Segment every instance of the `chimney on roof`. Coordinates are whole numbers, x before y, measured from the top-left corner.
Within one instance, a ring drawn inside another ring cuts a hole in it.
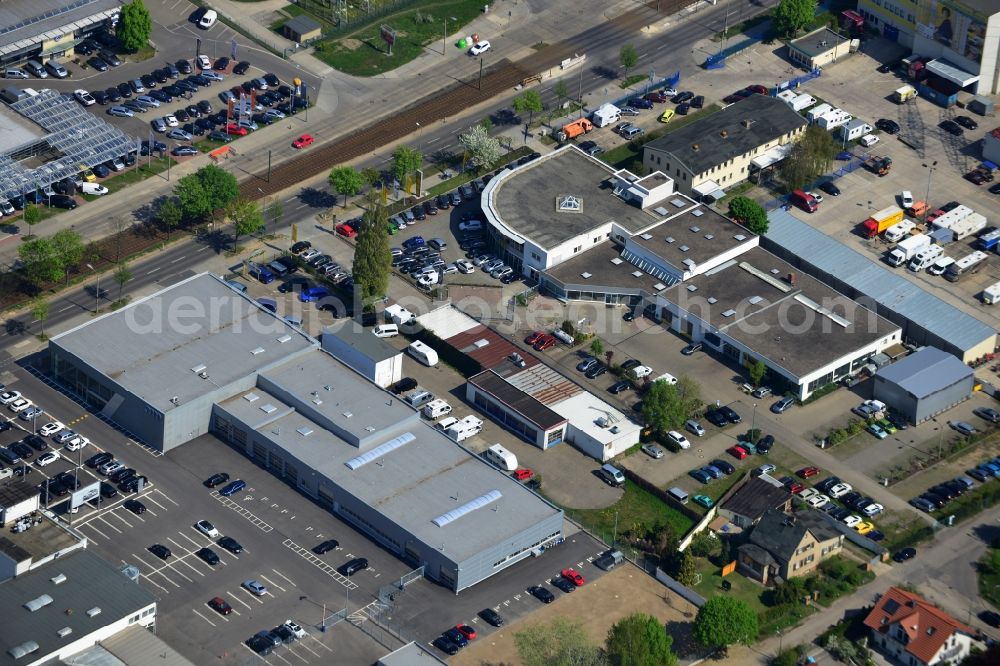
[[[720,131],[720,136],[725,139],[726,138],[728,137],[728,133],[727,130],[724,129]]]
[[[691,147],[692,151],[697,152],[699,149],[699,144],[693,144]]]
[[[740,123],[742,124],[744,128],[749,129],[753,123],[753,121],[749,119],[745,119]]]
[[[787,282],[791,285],[795,285],[796,278],[795,274],[790,272],[787,276]]]

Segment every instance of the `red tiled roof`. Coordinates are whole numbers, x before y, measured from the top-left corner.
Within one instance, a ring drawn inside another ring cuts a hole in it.
[[[890,587],[865,619],[863,624],[876,631],[886,634],[892,626],[899,624],[909,637],[905,649],[924,664],[929,663],[953,633],[958,632],[975,635],[975,630],[951,617],[923,598],[895,587]]]
[[[531,367],[539,363],[539,359],[520,349],[489,328],[480,325],[446,339],[448,344],[476,360],[485,369],[493,369],[505,363],[513,353],[518,352],[527,367]],[[489,343],[480,347],[475,347],[476,343],[484,340]]]

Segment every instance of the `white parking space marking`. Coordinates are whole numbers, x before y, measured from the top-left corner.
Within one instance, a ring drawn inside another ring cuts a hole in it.
[[[79,527],[86,527],[91,529],[102,537],[106,540],[109,540],[109,537],[94,526],[89,524],[84,524]]]
[[[283,592],[287,592],[287,589],[275,583],[271,580],[265,576],[261,575],[260,574],[260,578],[266,582],[267,584],[280,590]]]
[[[143,499],[157,505],[162,511],[167,511],[166,507],[151,497],[151,495],[145,495]]]
[[[165,591],[165,588],[152,580],[151,576],[158,575],[164,579],[175,587],[180,588],[180,585],[174,581],[160,570],[148,564],[137,555],[133,554],[134,558],[150,569],[149,573],[143,573],[142,576]]]
[[[296,553],[348,589],[357,589],[358,586],[342,575],[333,567],[318,557],[310,551],[300,546],[290,539],[286,539],[283,543],[286,547]]]
[[[191,542],[194,546],[194,547],[198,549],[202,548],[202,545],[183,532],[179,532],[179,535]]]
[[[156,492],[166,500],[175,506],[180,506],[180,505],[163,492],[157,488]],[[161,505],[160,506],[166,510],[166,508]]]
[[[307,639],[311,639],[319,646],[323,648],[332,653],[334,651],[331,647],[327,645],[311,634],[307,634],[305,638]]]
[[[216,627],[217,625],[196,609],[192,609],[193,612],[197,615],[203,620],[213,627]]]
[[[254,600],[259,604],[263,604],[265,602],[261,598],[245,589],[241,587],[240,589],[247,595]]]
[[[288,646],[287,650],[284,651],[284,653],[293,655],[294,656],[301,660],[305,663],[309,663],[309,660],[305,657],[297,653],[295,650],[296,645],[294,644]]]
[[[251,649],[247,646],[245,642],[241,641],[240,644],[243,648],[247,650],[250,654],[255,656],[263,662],[268,663],[266,659],[260,655],[256,653]]]
[[[224,506],[232,510],[246,518],[249,522],[267,534],[272,531],[273,527],[239,504],[226,497],[222,496],[215,492],[212,496]]]
[[[234,595],[227,590],[227,596],[235,601],[237,601],[248,609],[253,608],[237,596]]]
[[[272,652],[271,656],[276,657],[290,666],[292,666],[292,662],[282,656],[282,654],[278,652]]]
[[[279,576],[289,583],[290,585],[294,587],[298,587],[294,582],[277,570],[272,568],[272,571]]]

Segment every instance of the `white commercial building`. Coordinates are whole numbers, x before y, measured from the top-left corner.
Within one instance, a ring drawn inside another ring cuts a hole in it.
[[[330,327],[324,331],[321,340],[322,348],[378,386],[385,389],[402,378],[403,362],[403,353],[374,335],[372,329],[363,327],[353,320],[347,320],[341,325]]]

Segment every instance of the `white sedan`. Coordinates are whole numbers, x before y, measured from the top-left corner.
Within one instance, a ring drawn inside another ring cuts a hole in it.
[[[170,127],[179,127],[179,122],[176,117],[172,114],[168,114],[162,118],[163,122]]]
[[[221,536],[220,532],[215,528],[213,524],[206,520],[200,520],[194,525],[198,530],[210,538],[215,539]]]
[[[482,40],[471,47],[468,53],[473,56],[478,56],[490,50],[491,46],[490,42],[486,40]]]
[[[18,391],[10,391],[1,393],[0,394],[0,404],[8,405],[21,398],[22,394]]]
[[[12,412],[17,413],[21,412],[29,408],[33,403],[29,400],[25,398],[20,398],[9,404],[9,408]]]
[[[858,525],[863,521],[861,517],[856,515],[851,515],[844,518],[842,522],[848,527],[853,528]]]
[[[825,495],[821,494],[817,494],[808,499],[807,502],[809,506],[815,509],[819,509],[826,505],[829,501],[829,498]]]
[[[475,267],[470,261],[466,259],[462,259],[455,263],[457,268],[461,273],[466,274],[471,273],[475,271]]]
[[[57,461],[61,458],[60,454],[54,451],[49,451],[38,457],[36,461],[36,466],[42,467],[50,464]]]
[[[64,425],[56,420],[43,425],[37,433],[43,437],[47,437],[53,435],[63,429]]]
[[[77,436],[68,441],[64,446],[65,450],[72,452],[81,450],[89,444],[89,440],[85,437]]]
[[[884,510],[884,506],[878,503],[872,503],[863,508],[863,512],[866,516],[870,517],[874,517],[880,513]]]
[[[820,492],[813,488],[804,488],[799,494],[799,498],[804,501],[808,501],[809,499],[818,495]]]

